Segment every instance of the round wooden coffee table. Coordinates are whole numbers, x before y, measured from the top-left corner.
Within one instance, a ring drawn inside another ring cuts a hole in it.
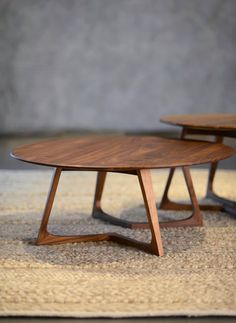
[[[155,137],[123,136],[107,136],[89,137],[48,141],[35,143],[17,148],[11,153],[13,157],[26,162],[47,166],[56,167],[53,177],[42,219],[37,240],[37,245],[56,244],[70,242],[101,241],[108,240],[136,247],[159,256],[163,256],[163,250],[155,198],[153,191],[150,169],[182,167],[192,203],[193,213],[191,217],[181,221],[169,222],[161,224],[163,226],[184,225],[185,223],[195,225],[202,225],[202,219],[188,166],[198,164],[217,161],[229,157],[234,153],[233,149],[222,144],[214,144],[205,142],[173,139],[166,139]],[[151,242],[147,243],[140,242],[115,233],[96,234],[77,236],[66,236],[56,235],[48,232],[47,227],[61,172],[70,170],[85,171],[98,171],[96,190],[92,215],[97,218],[105,219],[119,225],[121,220],[115,218],[102,211],[101,204],[102,193],[107,172],[113,172],[129,174],[138,176],[139,181],[146,209],[148,223],[139,223],[125,222],[124,226],[129,226],[133,228],[144,227],[150,228],[152,237]]]
[[[222,143],[225,137],[229,137],[236,138],[236,114],[186,114],[184,115],[171,115],[163,116],[160,120],[165,123],[177,126],[181,126],[182,128],[181,138],[187,138],[188,135],[204,135],[215,136],[215,142]],[[220,205],[201,205],[200,208],[207,210],[222,210],[234,215],[236,215],[236,201],[232,201],[222,197],[216,194],[213,189],[213,183],[218,165],[218,161],[210,163],[211,165],[208,180],[207,191],[206,196],[220,202]],[[179,206],[168,199],[168,192],[172,179],[174,172],[173,168],[170,173],[167,186],[161,204],[161,208],[166,209],[173,209]],[[182,205],[185,209],[188,208],[186,205]]]

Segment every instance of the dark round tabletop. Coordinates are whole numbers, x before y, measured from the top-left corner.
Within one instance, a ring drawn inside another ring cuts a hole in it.
[[[148,169],[183,166],[212,162],[227,158],[234,154],[234,150],[231,148],[222,144],[216,144],[203,141],[199,141],[172,139],[167,139],[158,137],[142,136],[88,136],[84,137],[72,138],[39,142],[27,145],[14,149],[10,156],[26,162],[48,166],[67,168],[90,170],[125,170]]]
[[[168,124],[180,126],[193,128],[205,130],[224,131],[224,132],[231,131],[236,132],[236,114],[223,114],[217,113],[219,114],[187,114],[169,115],[161,117],[160,121]]]

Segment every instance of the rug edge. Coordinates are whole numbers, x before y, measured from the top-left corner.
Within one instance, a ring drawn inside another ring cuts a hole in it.
[[[143,312],[139,313],[135,312],[121,312],[117,313],[111,312],[91,313],[85,312],[59,312],[61,313],[50,311],[8,311],[0,311],[0,317],[58,317],[79,318],[129,318],[136,317],[134,318],[143,317],[156,317],[181,316],[190,317],[223,316],[232,317],[236,316],[236,310],[219,310],[205,311],[207,310],[199,311],[190,310],[188,311],[178,310],[180,311],[161,311]]]

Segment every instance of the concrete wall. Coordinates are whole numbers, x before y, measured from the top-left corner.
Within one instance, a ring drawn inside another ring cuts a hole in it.
[[[0,132],[4,133],[72,129],[151,130],[160,128],[159,117],[164,114],[177,113],[218,112],[235,112],[236,92],[236,0],[230,0],[13,0],[0,0]]]

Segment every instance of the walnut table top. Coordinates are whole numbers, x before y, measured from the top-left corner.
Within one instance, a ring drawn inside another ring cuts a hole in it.
[[[223,114],[217,113],[219,114],[183,114],[169,115],[161,117],[161,121],[168,124],[191,128],[206,130],[217,131],[233,132],[236,133],[236,114]]]
[[[28,162],[48,166],[89,170],[126,170],[149,169],[169,167],[186,166],[211,162],[223,159],[229,157],[234,153],[233,149],[222,144],[214,144],[202,141],[171,139],[167,139],[158,137],[144,136],[87,136],[85,137],[73,138],[58,140],[44,141],[23,146],[15,149],[12,153],[12,157]]]

